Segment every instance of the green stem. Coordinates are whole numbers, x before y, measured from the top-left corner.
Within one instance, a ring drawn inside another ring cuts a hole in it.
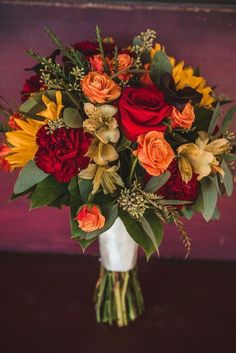
[[[68,86],[66,85],[64,86],[66,93],[70,99],[76,106],[76,107],[80,107],[80,102],[75,96],[75,95],[70,92]]]
[[[130,173],[128,180],[128,185],[129,187],[132,181],[135,170],[136,165],[138,161],[138,158],[135,158],[133,161]]]

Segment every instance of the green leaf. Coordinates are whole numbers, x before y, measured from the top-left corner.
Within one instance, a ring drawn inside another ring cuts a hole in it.
[[[30,113],[30,111],[31,111],[37,106],[38,102],[34,99],[31,97],[29,97],[25,102],[20,105],[19,110],[20,112],[25,113]]]
[[[83,202],[83,203],[87,203],[89,197],[92,191],[93,187],[92,180],[82,179],[83,178],[78,178],[78,182],[80,194],[81,198]]]
[[[160,80],[161,75],[165,73],[172,73],[172,66],[168,57],[166,53],[162,50],[161,50],[157,52],[156,52],[153,58],[150,68],[150,75],[153,82],[155,84],[158,86],[159,86]]]
[[[194,202],[192,201],[177,200],[173,200],[163,199],[162,202],[164,205],[182,205],[191,204]]]
[[[196,200],[192,206],[192,208],[194,211],[202,213],[204,210],[204,205],[203,198],[202,189],[200,188],[198,196]]]
[[[116,148],[116,149],[118,153],[124,150],[130,146],[132,142],[129,140],[123,135],[117,147]]]
[[[143,228],[146,233],[149,237],[153,244],[159,256],[159,245],[160,245],[163,238],[163,225],[159,217],[152,212],[146,212],[144,217],[140,220]]]
[[[76,196],[78,197],[80,195],[79,190],[78,181],[78,177],[77,175],[73,177],[70,182],[68,186],[68,189],[71,194]]]
[[[220,105],[218,102],[214,110],[211,120],[208,130],[208,133],[210,136],[213,135],[216,125],[218,119],[220,115]]]
[[[64,109],[63,115],[63,119],[66,125],[71,128],[79,128],[83,126],[83,120],[79,112],[74,108],[68,107]]]
[[[144,190],[147,192],[154,193],[162,187],[169,179],[171,175],[172,174],[168,171],[166,171],[166,172],[159,176],[156,176],[152,177],[146,185]]]
[[[155,252],[155,248],[153,244],[153,243],[149,237],[145,232],[140,222],[128,216],[124,211],[120,210],[119,211],[119,215],[121,218],[125,226],[127,231],[133,239],[144,251],[146,255],[147,259],[149,259],[151,255]]]
[[[211,219],[214,213],[216,207],[217,201],[217,190],[214,183],[211,179],[207,178],[203,178],[200,183],[201,185],[203,200],[204,209],[202,213],[205,220],[208,221]]]
[[[189,220],[192,219],[192,218],[194,214],[194,210],[192,208],[188,207],[183,207],[181,210],[182,213],[185,218]]]
[[[96,239],[97,238],[89,239],[80,239],[77,238],[74,240],[78,241],[79,244],[83,252],[85,252],[85,251]]]
[[[45,179],[48,175],[42,170],[38,168],[33,160],[28,162],[22,170],[21,170],[19,175],[14,186],[14,194],[19,194],[24,192],[40,182]]]
[[[225,161],[224,160],[221,164],[221,166],[225,174],[222,178],[223,183],[225,187],[226,192],[228,196],[231,196],[233,192],[233,177],[229,168]]]
[[[233,119],[234,115],[236,112],[236,105],[232,107],[231,107],[227,113],[224,118],[221,126],[219,130],[214,137],[215,138],[217,138],[227,131]]]
[[[233,161],[236,161],[236,154],[230,153],[225,154],[223,155],[223,159],[224,159],[226,163],[229,163]]]
[[[42,180],[36,187],[34,191],[31,196],[31,209],[41,207],[48,205],[58,198],[61,195],[67,192],[67,185],[69,184],[59,182],[51,175],[49,175],[46,179]]]

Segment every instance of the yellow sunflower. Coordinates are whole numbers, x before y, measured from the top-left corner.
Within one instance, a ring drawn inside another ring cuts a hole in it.
[[[203,77],[199,76],[199,77],[194,75],[194,71],[192,67],[184,67],[184,61],[180,61],[177,65],[174,57],[169,57],[171,64],[173,68],[173,78],[174,78],[177,90],[182,89],[187,86],[191,87],[203,95],[199,106],[203,106],[207,108],[211,108],[214,101],[214,99],[212,96],[213,91],[212,88],[206,85],[206,81]],[[155,53],[161,50],[165,50],[166,49],[157,42],[150,52],[151,58],[155,55]]]
[[[36,142],[36,136],[38,131],[40,127],[46,123],[43,121],[38,121],[31,119],[21,120],[23,119],[15,119],[16,124],[18,125],[20,129],[9,132],[6,133],[8,143],[12,146],[10,153],[6,158],[9,163],[13,169],[17,167],[22,167],[26,165],[29,161],[33,159],[38,149],[38,146]]]
[[[38,131],[42,126],[46,124],[48,120],[54,120],[58,119],[60,114],[63,107],[62,102],[62,96],[60,91],[56,91],[56,103],[52,101],[44,95],[42,96],[42,100],[47,108],[37,114],[45,118],[45,121],[38,121],[31,119],[15,119],[16,124],[19,126],[19,129],[6,133],[8,143],[12,146],[10,154],[6,158],[10,164],[13,169],[17,167],[22,167],[26,165],[28,161],[33,160],[38,148],[36,140],[36,136]]]

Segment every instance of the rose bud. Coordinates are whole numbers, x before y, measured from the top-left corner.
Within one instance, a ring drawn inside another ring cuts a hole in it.
[[[76,221],[77,220],[79,224],[79,228],[86,232],[91,232],[104,227],[105,223],[105,218],[102,214],[99,207],[96,205],[83,205],[81,209],[79,211],[76,217]]]

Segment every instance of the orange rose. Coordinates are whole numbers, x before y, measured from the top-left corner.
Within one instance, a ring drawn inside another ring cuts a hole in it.
[[[95,71],[99,72],[103,72],[104,68],[104,66],[101,54],[97,54],[99,55],[94,55],[93,57],[89,58],[89,61],[92,67],[92,70]]]
[[[116,99],[120,96],[121,92],[121,87],[117,84],[111,79],[109,77],[107,74],[103,73],[95,72],[89,72],[89,74],[85,76],[83,80],[81,80],[81,83],[82,89],[85,95],[89,100],[91,102],[97,104],[95,103],[100,103],[100,104],[108,102]]]
[[[86,232],[91,232],[104,227],[105,222],[105,218],[101,213],[100,209],[95,205],[90,206],[86,205],[84,205],[80,210],[76,218],[79,224],[79,228]]]
[[[144,135],[140,135],[137,140],[138,144],[138,147],[136,151],[133,151],[134,156],[138,157],[139,161],[142,166],[149,174],[154,176],[158,176],[164,172],[172,161],[175,155],[171,147],[168,143],[164,138],[164,133],[156,131],[151,131]]]
[[[190,104],[192,103],[187,103],[184,108],[181,114],[180,110],[179,112],[174,106],[172,112],[171,111],[170,116],[172,120],[171,125],[173,128],[180,127],[187,129],[190,129],[195,119],[195,116],[193,106]]]
[[[2,143],[1,145],[0,143],[0,169],[6,171],[10,171],[11,169],[11,167],[9,163],[6,159],[5,157],[9,154],[11,149],[6,144]]]
[[[118,55],[118,70],[116,71],[119,71],[127,69],[133,64],[133,59],[129,54],[125,53]],[[126,81],[130,79],[131,75],[132,74],[128,74],[127,71],[124,71],[124,72],[118,75],[117,77],[121,80],[122,80]],[[115,63],[113,58],[109,63],[109,68],[112,73],[114,73],[114,67]]]

